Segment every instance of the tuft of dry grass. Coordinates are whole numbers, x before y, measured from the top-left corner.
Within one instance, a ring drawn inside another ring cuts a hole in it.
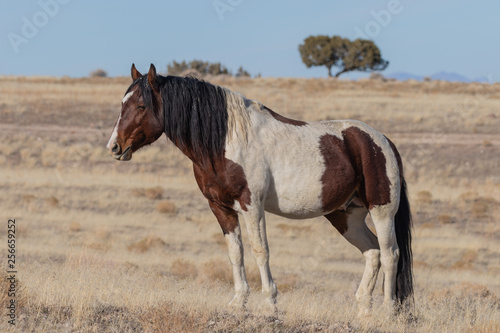
[[[439,223],[442,224],[449,224],[453,222],[451,216],[447,214],[439,214],[437,218]]]
[[[477,259],[478,255],[477,251],[472,249],[471,249],[464,251],[461,255],[460,259],[458,260],[449,267],[452,269],[468,269],[468,270],[472,269],[474,264]]]
[[[23,202],[28,203],[32,202],[36,197],[34,195],[30,194],[24,194],[22,197]]]
[[[481,200],[478,200],[473,203],[471,208],[473,216],[477,218],[484,218],[488,216],[489,209],[489,205],[488,203]]]
[[[492,141],[487,140],[484,140],[483,139],[482,144],[484,147],[490,147],[494,145],[490,142]]]
[[[152,200],[161,199],[163,195],[163,190],[161,187],[157,186],[158,187],[147,188],[145,191],[145,196],[149,199],[154,199]]]
[[[69,231],[72,232],[78,232],[82,231],[82,227],[80,223],[76,222],[71,222],[69,225]]]
[[[59,204],[59,200],[53,196],[49,196],[51,197],[45,199],[45,203],[48,207],[53,208],[57,207]]]
[[[475,191],[466,191],[459,196],[459,199],[464,203],[470,203],[477,199],[479,196],[479,194]]]
[[[141,197],[145,196],[145,190],[141,188],[135,188],[130,190],[131,195],[135,197]]]
[[[86,248],[92,249],[95,250],[102,252],[106,252],[110,250],[112,247],[112,246],[109,242],[95,241],[90,240],[85,243]]]
[[[290,292],[298,288],[301,283],[302,279],[301,278],[298,274],[287,274],[276,280],[276,284],[279,286],[278,289],[280,293],[283,293]]]
[[[166,214],[172,214],[170,215],[176,214],[177,210],[177,208],[175,204],[171,202],[166,200],[161,200],[163,201],[158,202],[156,206],[156,210],[161,213]]]
[[[311,226],[309,225],[296,225],[289,223],[281,223],[277,225],[277,228],[284,232],[285,233],[291,235],[296,235],[309,232],[311,231]]]
[[[198,270],[195,264],[192,262],[188,260],[181,259],[179,258],[174,261],[171,266],[170,270],[173,275],[180,278],[195,278],[198,274]]]
[[[131,190],[131,194],[134,196],[139,197],[146,197],[146,198],[154,200],[161,199],[163,195],[163,188],[159,186],[155,186],[157,187],[145,188],[146,189],[136,188]]]
[[[161,248],[165,247],[166,243],[161,238],[154,236],[151,235],[146,237],[139,241],[129,245],[127,247],[128,250],[134,252],[143,253],[150,250],[157,248]]]
[[[432,193],[428,191],[421,191],[417,193],[416,197],[416,201],[417,201],[420,203],[428,204],[432,203],[433,199]]]
[[[227,283],[232,282],[232,273],[229,262],[218,259],[211,259],[203,264],[201,268],[201,275],[204,280],[224,282]]]
[[[436,223],[432,222],[434,221],[430,221],[428,222],[424,222],[419,225],[419,228],[424,229],[435,229],[437,227]]]
[[[94,233],[95,238],[98,239],[105,241],[110,239],[111,237],[111,233],[109,230],[101,228],[98,228]]]
[[[479,218],[484,218],[488,217],[490,211],[491,211],[492,207],[494,207],[499,204],[498,203],[495,199],[491,198],[480,197],[476,199],[475,199],[473,203],[472,204],[471,210],[474,217]]]

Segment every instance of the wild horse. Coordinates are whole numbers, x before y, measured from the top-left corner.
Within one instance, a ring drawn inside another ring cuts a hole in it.
[[[360,121],[344,120],[309,122],[289,119],[274,112],[260,103],[224,88],[191,77],[159,76],[152,64],[147,75],[141,75],[132,64],[132,83],[123,97],[121,111],[108,144],[111,155],[118,160],[130,160],[134,152],[158,139],[164,133],[193,163],[194,175],[201,191],[206,198],[224,233],[234,277],[235,296],[229,305],[244,308],[249,292],[245,271],[239,216],[243,218],[247,227],[253,255],[260,270],[263,294],[270,304],[275,304],[278,292],[269,267],[269,254],[264,211],[294,219],[302,219],[325,216],[346,239],[361,251],[367,262],[356,296],[361,310],[368,309],[380,266],[384,274],[384,302],[392,307],[412,296],[411,216],[401,158],[393,143],[383,135]],[[369,212],[378,235],[372,233],[364,221]]]

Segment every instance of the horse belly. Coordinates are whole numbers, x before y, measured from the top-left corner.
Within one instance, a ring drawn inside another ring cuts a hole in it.
[[[271,213],[288,218],[295,219],[306,219],[324,215],[321,197],[322,193],[321,172],[315,172],[316,167],[310,166],[309,170],[296,170],[292,173],[281,170],[273,173],[266,196],[265,205],[265,210]]]

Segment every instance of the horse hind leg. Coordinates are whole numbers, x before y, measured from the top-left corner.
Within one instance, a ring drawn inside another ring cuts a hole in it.
[[[336,211],[325,216],[331,223],[342,235],[346,240],[359,249],[365,258],[365,269],[359,286],[356,293],[356,298],[358,305],[360,315],[365,315],[371,306],[372,295],[376,282],[380,266],[380,252],[377,237],[370,231],[365,222],[365,218],[368,212],[366,208],[362,207],[351,207],[346,211]]]
[[[384,303],[394,309],[396,298],[396,280],[399,257],[399,249],[396,236],[394,220],[396,210],[391,203],[386,205],[373,207],[370,211],[371,216],[376,229],[380,248],[381,264],[384,275],[383,287],[384,293]]]

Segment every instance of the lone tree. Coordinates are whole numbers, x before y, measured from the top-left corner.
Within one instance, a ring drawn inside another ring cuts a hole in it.
[[[331,69],[333,66],[340,67],[341,65],[342,59],[347,51],[349,40],[336,36],[331,37],[323,35],[316,36],[310,36],[304,40],[304,44],[299,45],[299,51],[305,65],[309,68],[313,66],[326,66],[330,77],[332,76]]]
[[[325,66],[328,70],[329,77],[332,77],[331,68],[334,66],[340,69],[335,75],[335,78],[342,74],[351,71],[378,71],[383,70],[388,66],[389,62],[383,59],[379,49],[372,41],[359,39],[352,42],[339,36],[328,37],[330,36],[318,35],[320,36],[310,36],[304,40],[304,44],[299,45],[299,51],[305,65],[309,68],[313,66]]]

